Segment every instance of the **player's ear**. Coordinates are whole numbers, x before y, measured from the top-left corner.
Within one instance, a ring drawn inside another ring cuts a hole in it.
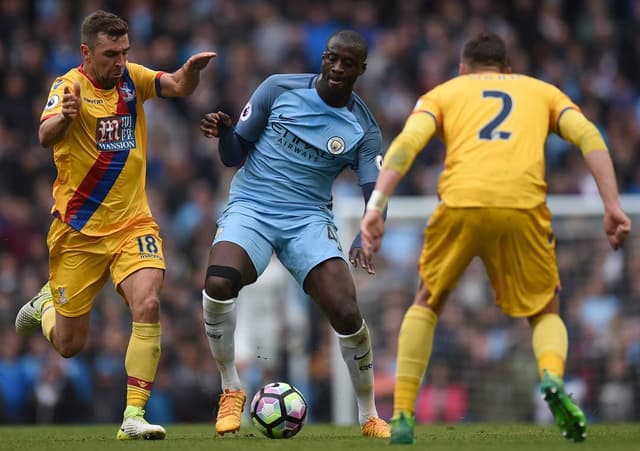
[[[367,63],[363,63],[365,62],[361,63],[360,72],[359,70],[359,75],[361,75],[365,72],[367,67]]]
[[[83,61],[86,61],[88,58],[90,54],[90,50],[87,44],[81,44],[80,47],[81,54],[83,58]]]

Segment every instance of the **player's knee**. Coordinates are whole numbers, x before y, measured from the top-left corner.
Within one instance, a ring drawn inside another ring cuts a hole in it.
[[[160,311],[160,303],[158,295],[149,293],[148,295],[133,297],[129,302],[132,315],[132,320],[135,322],[150,323],[154,323],[159,321]]]
[[[426,307],[431,299],[432,298],[432,294],[428,287],[421,280],[417,291],[414,298],[414,304]]]
[[[71,346],[63,346],[65,347],[61,347],[58,351],[61,356],[65,358],[71,358],[78,354],[78,353],[82,350]]]
[[[219,300],[226,300],[236,298],[241,287],[241,273],[236,269],[231,267],[215,265],[211,265],[207,270],[207,276],[205,280],[205,293],[211,298]]]
[[[341,308],[334,316],[334,327],[339,334],[349,335],[355,333],[362,328],[363,319],[356,303],[354,306],[346,305]]]
[[[142,301],[139,306],[139,312],[141,317],[146,318],[155,317],[159,316],[160,308],[160,302],[158,296],[149,296]]]
[[[69,339],[61,339],[56,341],[55,346],[56,350],[61,356],[65,358],[69,358],[73,357],[79,353],[83,349],[84,345],[84,340],[73,337]]]
[[[442,291],[434,295],[425,284],[421,282],[414,298],[413,304],[430,309],[439,316],[443,311],[450,292],[449,290]]]
[[[226,279],[215,277],[208,276],[205,281],[204,289],[206,294],[211,298],[221,300],[226,300],[232,298],[232,287],[230,281]]]

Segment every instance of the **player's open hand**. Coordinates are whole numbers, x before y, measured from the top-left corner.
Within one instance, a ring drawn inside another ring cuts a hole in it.
[[[605,210],[604,221],[604,227],[610,246],[615,250],[616,250],[623,246],[627,236],[631,231],[632,224],[630,219],[620,207],[609,210]]]
[[[211,59],[218,55],[214,52],[201,52],[191,56],[187,61],[184,66],[186,71],[200,71],[206,67]]]
[[[200,130],[206,138],[220,137],[224,130],[233,126],[232,120],[229,115],[221,111],[217,111],[219,112],[205,114],[200,123]]]
[[[351,247],[349,254],[349,260],[352,266],[356,269],[359,265],[363,269],[364,269],[370,274],[375,274],[375,267],[373,263],[373,259],[371,254],[367,255],[361,247]]]
[[[366,257],[370,258],[373,253],[378,251],[380,248],[384,231],[384,220],[381,212],[374,209],[367,209],[361,223],[361,233],[362,249]]]
[[[80,85],[78,82],[74,82],[73,91],[67,86],[65,86],[64,91],[62,102],[62,113],[66,120],[74,120],[78,115],[80,111],[82,99],[81,100]]]

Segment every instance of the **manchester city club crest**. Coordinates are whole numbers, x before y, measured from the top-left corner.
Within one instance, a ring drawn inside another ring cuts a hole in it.
[[[344,140],[340,137],[339,136],[335,136],[328,139],[327,144],[327,149],[330,153],[335,155],[337,154],[341,154],[345,149],[345,144]]]

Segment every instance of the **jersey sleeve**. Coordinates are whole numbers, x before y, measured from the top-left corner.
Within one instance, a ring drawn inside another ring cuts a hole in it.
[[[400,134],[396,136],[389,147],[384,159],[383,168],[397,171],[402,175],[406,174],[413,163],[418,153],[422,151],[432,137],[436,130],[436,124],[431,115],[427,114],[411,114],[407,120],[403,129]]]
[[[382,163],[382,137],[380,129],[377,125],[373,124],[366,132],[358,148],[358,158],[357,165],[354,169],[358,177],[360,186],[370,183],[375,183]]]
[[[64,87],[69,87],[72,91],[74,88],[73,80],[66,77],[58,77],[52,83],[46,103],[40,118],[40,122],[41,122],[52,116],[56,115],[62,112],[62,107],[64,91]]]
[[[440,128],[442,124],[442,113],[439,100],[439,88],[437,87],[422,95],[417,101],[411,114],[426,113],[433,117],[437,128]]]
[[[553,132],[559,133],[559,121],[561,116],[567,111],[572,109],[580,112],[580,108],[563,92],[555,86],[551,86],[551,101],[550,110],[551,114],[550,119],[550,127]]]
[[[598,130],[593,123],[588,120],[581,112],[573,109],[568,109],[565,113],[561,115],[558,122],[559,134],[560,136],[579,147],[584,154],[597,150],[608,150],[601,133]]]
[[[272,76],[264,80],[256,89],[243,109],[235,129],[238,135],[247,141],[255,143],[266,126],[272,106],[274,101],[280,93],[275,78]]]
[[[130,75],[136,87],[136,92],[143,102],[144,101],[153,97],[161,97],[160,86],[160,77],[165,73],[161,71],[156,71],[135,63],[127,63],[127,67]]]

